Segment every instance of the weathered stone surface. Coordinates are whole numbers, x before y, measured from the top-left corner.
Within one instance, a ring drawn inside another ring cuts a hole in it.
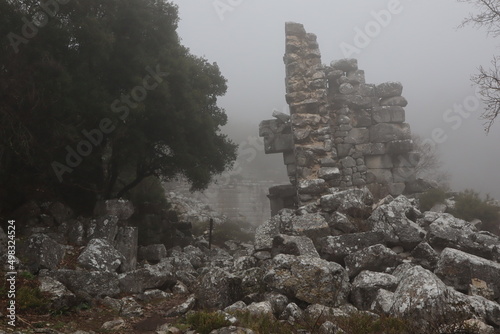
[[[110,215],[118,217],[119,220],[126,220],[130,218],[134,213],[134,209],[133,205],[130,201],[123,199],[110,199],[108,200],[100,201],[96,203],[94,210],[94,216],[103,216]]]
[[[448,288],[438,277],[431,272],[419,266],[403,265],[393,274],[401,279],[393,297],[395,301],[389,313],[393,316],[408,318],[419,322],[422,326],[426,326],[430,323],[435,323],[436,319],[450,319],[456,316],[460,313],[460,301],[457,297],[457,293]]]
[[[330,229],[328,224],[324,217],[318,214],[309,213],[305,213],[301,215],[294,215],[291,219],[288,224],[281,224],[281,231],[286,234],[295,235],[304,235],[314,240],[317,238],[322,237],[329,234]]]
[[[281,226],[289,223],[293,215],[293,210],[287,209],[282,209],[279,213],[268,220],[261,225],[257,227],[255,234],[255,238],[254,245],[256,251],[263,250],[270,250],[272,247],[273,238],[280,233]]]
[[[72,209],[60,202],[53,202],[48,206],[47,210],[49,214],[53,217],[56,222],[56,223],[61,224],[74,216],[74,213]]]
[[[394,97],[384,98],[380,100],[380,105],[383,106],[396,106],[405,107],[407,106],[408,102],[404,97],[400,96],[396,96]]]
[[[401,83],[399,82],[387,82],[379,84],[375,87],[376,95],[382,98],[392,97],[397,96],[401,96],[403,88]]]
[[[205,308],[213,308],[222,309],[234,303],[243,297],[242,283],[242,279],[218,267],[210,267],[200,278],[199,285],[196,292],[196,296],[200,307]]]
[[[364,144],[369,142],[370,138],[370,132],[368,128],[352,128],[348,133],[344,140],[344,143],[351,144]]]
[[[279,316],[279,319],[287,321],[292,324],[303,319],[304,315],[304,313],[302,309],[296,304],[292,302],[287,305],[284,310]]]
[[[340,234],[347,233],[352,233],[359,232],[357,227],[351,222],[347,216],[339,212],[333,212],[327,221],[332,231],[339,231],[342,233]]]
[[[166,312],[164,316],[167,317],[176,317],[181,316],[185,314],[189,311],[195,307],[196,301],[195,295],[190,295],[184,302],[174,307]]]
[[[440,214],[438,218],[433,221],[428,228],[429,232],[427,238],[430,244],[437,249],[443,249],[447,247],[458,249],[466,252],[492,260],[497,260],[497,251],[500,247],[500,239],[496,236],[483,231],[478,232],[475,226],[463,220],[456,218],[449,214]]]
[[[151,244],[153,245],[143,246],[139,247],[138,253],[138,257],[139,261],[145,260],[149,262],[156,263],[167,257],[167,251],[164,244]]]
[[[355,146],[356,150],[363,154],[368,156],[373,155],[382,155],[388,153],[386,149],[386,144],[382,143],[365,143],[367,144],[363,144],[357,145]]]
[[[250,329],[246,328],[233,326],[228,326],[230,327],[225,327],[218,329],[213,330],[208,334],[255,334],[255,332]]]
[[[91,221],[87,231],[87,236],[89,240],[97,238],[105,239],[110,242],[114,242],[118,231],[118,216],[106,215],[108,216],[103,216]]]
[[[174,273],[174,268],[169,260],[165,260],[155,265],[150,265],[146,264],[143,268],[138,269],[126,273],[120,274],[118,278],[121,290],[127,293],[140,293],[148,289],[152,289],[173,286],[176,281]]]
[[[138,243],[138,228],[129,226],[122,226],[118,228],[118,230],[114,244],[116,250],[120,252],[124,257],[122,263],[118,269],[119,272],[125,272],[135,270],[137,265]]]
[[[38,280],[40,284],[39,288],[42,293],[47,293],[50,300],[50,309],[57,312],[59,310],[69,309],[74,306],[75,306],[78,301],[76,296],[71,292],[60,282],[49,276],[39,276]]]
[[[26,263],[31,272],[37,272],[41,269],[46,269],[53,270],[58,267],[64,257],[65,251],[62,245],[61,245],[45,234],[32,234],[27,241],[27,248],[24,255],[27,259]]]
[[[404,123],[378,123],[370,128],[370,142],[375,143],[385,143],[393,141],[410,139],[411,135],[410,129],[408,124]]]
[[[417,245],[425,238],[426,232],[417,224],[410,220],[407,216],[414,216],[419,214],[419,212],[405,196],[400,196],[391,202],[380,206],[373,212],[368,221],[373,231],[378,231],[384,234],[386,242],[390,245],[400,245],[407,249],[412,249]]]
[[[384,106],[380,107],[374,107],[372,113],[372,119],[374,123],[403,123],[405,120],[405,112],[403,108],[398,106]]]
[[[321,167],[318,173],[318,177],[328,181],[329,180],[339,179],[341,177],[341,173],[340,170],[336,167]]]
[[[291,121],[294,126],[299,127],[304,127],[308,125],[313,126],[317,126],[321,121],[321,116],[320,116],[316,114],[310,114],[296,113],[291,116]]]
[[[476,278],[484,281],[494,292],[493,300],[500,301],[500,264],[474,255],[468,254],[462,251],[450,248],[446,248],[442,252],[439,259],[436,270],[436,274],[447,284],[452,286],[456,289],[460,291],[466,292],[471,284],[472,279]]]
[[[357,59],[350,58],[347,58],[343,59],[332,61],[330,65],[332,69],[336,70],[340,70],[344,72],[348,72],[355,71],[359,68],[358,67]]]
[[[60,270],[51,271],[49,275],[59,281],[78,297],[82,297],[86,299],[93,297],[115,296],[119,294],[120,290],[118,280],[118,275],[115,273],[100,271],[85,271],[81,270],[59,269]]]
[[[373,156],[369,156],[365,157],[365,163],[367,167],[368,168],[375,169],[388,168],[392,168],[393,166],[393,162],[391,156],[387,155],[371,155]]]
[[[350,254],[370,246],[384,242],[384,234],[381,232],[364,232],[360,233],[345,234],[338,236],[330,236],[320,239],[318,243],[320,255],[327,260],[339,263],[343,263],[345,257]]]
[[[338,264],[309,256],[298,256],[279,254],[273,259],[271,268],[265,275],[263,279],[268,288],[283,294],[290,298],[295,298],[310,303],[319,303],[334,306],[344,304],[350,289],[350,286],[347,274],[343,268]]]
[[[386,153],[392,155],[396,155],[405,154],[413,150],[413,141],[410,139],[406,139],[404,140],[398,140],[387,142],[386,147]],[[414,162],[410,160],[412,163]]]
[[[433,271],[436,267],[439,257],[438,253],[426,242],[423,242],[418,245],[412,250],[411,255],[413,258],[412,262],[417,264],[421,266],[426,269]]]
[[[252,303],[246,307],[246,311],[253,315],[258,316],[272,316],[273,314],[273,309],[271,303],[268,301],[265,301],[261,302],[256,302]]]
[[[79,265],[88,270],[115,272],[125,259],[122,254],[115,249],[106,239],[91,239],[78,258],[77,261]]]
[[[303,180],[299,181],[298,186],[298,192],[302,194],[311,194],[315,195],[320,194],[326,190],[327,189],[327,185],[324,179],[313,179],[311,180]]]
[[[384,289],[390,291],[395,291],[398,284],[397,278],[391,275],[384,273],[370,271],[366,270],[361,272],[354,280],[352,284],[352,288],[350,296],[350,302],[360,310],[369,310],[377,295],[380,289]]]
[[[366,270],[381,272],[383,272],[389,269],[397,267],[402,261],[397,254],[390,249],[381,244],[377,244],[363,249],[349,255],[344,258],[347,272],[350,278],[357,276],[361,271]]]
[[[373,197],[370,192],[366,187],[359,189],[349,189],[340,191],[336,191],[331,194],[322,196],[320,202],[321,207],[325,211],[336,211],[345,213],[352,216],[359,217],[365,213],[373,203]]]
[[[268,136],[264,137],[264,146],[266,154],[287,152],[293,150],[293,138],[292,134],[275,134],[272,136]]]
[[[299,256],[300,255],[306,255],[319,258],[319,254],[317,252],[311,239],[305,236],[290,236],[281,234],[273,238],[273,248],[272,253],[274,257],[278,254],[287,254]]]
[[[272,116],[276,118],[280,121],[284,123],[286,123],[290,121],[290,115],[286,114],[282,112],[276,111],[278,110],[273,110]]]

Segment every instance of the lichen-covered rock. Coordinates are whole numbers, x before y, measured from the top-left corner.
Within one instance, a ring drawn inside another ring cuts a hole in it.
[[[147,289],[161,288],[167,286],[173,286],[176,281],[174,267],[168,259],[166,259],[157,264],[153,265],[146,264],[143,268],[128,272],[119,275],[119,284],[122,291],[128,293],[140,293]]]
[[[153,245],[143,246],[139,247],[138,253],[138,257],[139,261],[145,260],[149,262],[156,263],[160,262],[163,259],[167,257],[167,251],[164,244],[151,244]]]
[[[494,292],[493,300],[500,301],[500,264],[474,255],[468,254],[462,251],[450,248],[446,248],[441,254],[436,269],[436,273],[445,283],[454,287],[458,290],[466,292],[471,283],[472,279],[476,278],[484,281]]]
[[[27,260],[26,263],[31,272],[35,273],[42,269],[46,269],[53,270],[57,268],[63,259],[65,252],[64,247],[45,234],[32,234],[27,241],[27,248],[24,256]]]
[[[312,240],[305,236],[290,236],[281,234],[273,238],[273,247],[272,252],[273,256],[282,253],[282,254],[301,255],[306,255],[320,258],[319,255],[314,246]]]
[[[362,232],[360,233],[345,234],[338,236],[329,236],[318,240],[319,251],[322,258],[339,263],[343,263],[345,257],[350,254],[370,246],[384,242],[384,236],[382,232]]]
[[[287,305],[283,311],[279,316],[279,320],[284,320],[288,322],[293,324],[294,323],[300,321],[304,318],[304,313],[302,309],[296,304],[292,302],[292,303],[287,304]]]
[[[118,231],[118,216],[106,215],[108,216],[102,216],[90,222],[87,231],[87,235],[88,239],[100,238],[108,240],[110,242],[114,242]]]
[[[196,296],[199,306],[203,308],[213,308],[222,309],[234,303],[243,297],[242,283],[242,279],[232,274],[227,271],[217,267],[210,267],[200,278],[198,287],[196,292]]]
[[[382,98],[394,97],[395,96],[401,96],[403,88],[401,83],[399,82],[387,82],[379,84],[375,87],[376,95]]]
[[[344,260],[348,274],[351,278],[358,275],[361,271],[366,270],[381,272],[385,271],[385,270],[397,267],[402,261],[395,252],[381,244],[377,244],[363,249],[349,255]]]
[[[196,300],[195,295],[190,295],[184,302],[174,307],[166,312],[164,316],[167,317],[176,317],[184,315],[194,307],[196,303]]]
[[[252,303],[246,307],[246,311],[253,315],[258,316],[272,316],[273,314],[273,309],[271,303],[268,301],[265,301],[261,302],[256,302]]]
[[[322,237],[329,234],[330,231],[329,226],[324,217],[318,214],[312,213],[304,213],[301,215],[293,215],[290,220],[286,223],[281,224],[280,231],[285,234],[294,235],[304,235],[314,240],[317,238]]]
[[[423,242],[418,245],[412,250],[411,255],[413,258],[412,262],[421,266],[426,269],[433,271],[436,267],[439,257],[438,253],[426,242]]]
[[[125,259],[122,254],[115,249],[107,240],[101,239],[91,239],[78,258],[77,261],[79,265],[88,270],[115,272]]]
[[[122,226],[118,228],[117,235],[114,244],[115,249],[123,255],[124,259],[118,270],[120,272],[125,272],[135,270],[137,265],[138,243],[138,228],[129,226]]]
[[[76,296],[70,291],[60,282],[49,276],[39,276],[38,280],[40,284],[39,288],[42,293],[47,293],[50,300],[50,309],[55,311],[69,309],[76,305],[78,300]]]
[[[298,192],[301,194],[307,194],[316,195],[320,194],[326,190],[328,186],[324,179],[312,179],[310,180],[301,180],[298,184]]]
[[[233,326],[228,326],[230,327],[225,327],[218,329],[213,330],[208,334],[255,334],[255,332],[250,329],[246,328],[239,327]]]
[[[110,296],[112,297],[118,295],[120,292],[118,281],[118,275],[115,273],[100,271],[70,270],[71,269],[61,269],[49,272],[50,277],[54,278],[60,282],[76,295],[83,298],[88,299],[98,297]]]
[[[130,218],[134,213],[134,209],[133,205],[130,201],[123,199],[110,199],[108,200],[100,201],[96,203],[94,210],[94,216],[103,216],[110,215],[118,217],[119,220],[126,220]]]
[[[255,239],[254,246],[256,251],[265,250],[270,250],[272,247],[273,238],[280,233],[281,225],[289,224],[289,222],[294,214],[292,210],[288,209],[282,209],[279,213],[268,220],[261,225],[257,227],[255,234]]]
[[[388,245],[400,245],[409,250],[412,249],[422,241],[426,237],[426,232],[417,224],[408,218],[408,216],[413,216],[417,217],[420,213],[405,196],[399,196],[389,203],[381,205],[375,210],[369,218],[368,222],[371,226],[372,231],[377,231],[382,232]]]
[[[336,211],[344,213],[354,217],[362,217],[365,213],[369,211],[370,207],[373,203],[373,198],[369,190],[365,187],[358,189],[349,189],[340,191],[336,191],[331,194],[322,196],[320,203],[323,210],[328,211]]]
[[[351,222],[347,216],[339,212],[333,212],[327,220],[332,232],[333,233],[337,233],[341,234],[348,233],[352,233],[359,232],[358,228]]]
[[[352,288],[350,296],[350,300],[354,306],[361,310],[369,310],[371,305],[375,300],[380,289],[391,291],[395,290],[398,284],[397,278],[389,274],[370,271],[366,270],[361,272],[354,280],[352,284]]]
[[[350,289],[350,285],[346,271],[338,263],[330,262],[315,257],[307,256],[296,256],[283,254],[279,254],[273,259],[270,270],[266,273],[263,279],[268,288],[272,291],[276,291],[285,295],[289,298],[295,298],[310,303],[319,303],[334,306],[344,304]]]
[[[500,238],[490,233],[484,231],[478,232],[475,226],[463,220],[456,218],[449,214],[439,214],[439,217],[432,222],[429,226],[429,232],[427,238],[429,243],[434,247],[438,249],[443,249],[447,247],[461,250],[465,252],[469,253],[492,260],[496,260],[500,246]]]

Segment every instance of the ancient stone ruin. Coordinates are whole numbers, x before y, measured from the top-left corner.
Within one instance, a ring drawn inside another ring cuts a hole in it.
[[[302,24],[286,23],[286,52],[284,58],[286,69],[286,100],[289,105],[290,115],[274,112],[275,119],[261,121],[259,135],[264,138],[266,153],[282,153],[291,184],[270,188],[269,195],[273,215],[283,208],[295,208],[316,202],[333,187],[344,189],[366,186],[379,199],[389,194],[394,196],[416,192],[415,167],[419,160],[418,152],[414,152],[409,123],[405,123],[405,109],[408,100],[401,96],[403,87],[400,82],[387,82],[376,85],[366,83],[364,72],[358,68],[357,59],[343,59],[334,61],[328,66],[322,64],[316,35],[306,32]]]

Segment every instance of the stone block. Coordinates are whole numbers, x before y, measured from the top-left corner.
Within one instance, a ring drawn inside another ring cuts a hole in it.
[[[359,68],[358,67],[357,59],[349,59],[345,58],[345,59],[336,60],[331,62],[330,66],[335,70],[340,70],[344,72],[348,72],[355,71]]]
[[[389,154],[393,155],[406,153],[413,150],[413,141],[410,139],[406,139],[404,140],[399,140],[391,141],[386,144],[387,154]]]
[[[405,153],[399,154],[393,157],[393,161],[394,167],[416,167],[418,164],[420,160],[420,153],[418,152],[407,152],[409,153]]]
[[[294,113],[291,117],[292,124],[297,127],[304,127],[308,125],[316,127],[321,121],[321,116],[320,116],[316,114],[298,113]]]
[[[340,170],[336,167],[321,167],[319,171],[318,172],[318,177],[325,180],[331,180],[340,178],[341,176]]]
[[[411,167],[399,167],[397,168],[393,168],[393,178],[394,182],[406,182],[415,179],[416,175],[416,173],[415,168]]]
[[[383,106],[379,107],[374,107],[372,111],[372,118],[374,123],[403,123],[405,120],[405,112],[403,108],[399,106]]]
[[[401,83],[399,82],[385,82],[387,83],[382,83],[376,86],[376,95],[382,98],[388,98],[397,96],[401,96],[403,88]]]
[[[352,113],[351,117],[352,121],[352,125],[355,127],[368,127],[372,125],[372,120],[371,116],[367,111],[363,110],[353,110]]]
[[[356,151],[360,152],[364,155],[380,155],[388,153],[386,149],[386,144],[382,143],[367,143],[365,144],[360,144],[355,146]]]
[[[327,185],[324,179],[314,179],[312,180],[303,180],[298,183],[298,192],[301,194],[320,194],[326,190],[327,189]]]
[[[365,72],[362,70],[353,70],[355,71],[350,71],[347,73],[347,77],[350,83],[354,85],[365,84]]]
[[[388,155],[373,155],[371,156],[366,156],[365,159],[365,164],[368,168],[373,169],[385,169],[392,168],[393,166],[392,158]]]
[[[369,129],[365,128],[354,128],[349,131],[349,132],[347,137],[345,137],[344,142],[347,144],[361,144],[369,142],[370,137],[370,133]]]
[[[388,182],[392,183],[393,181],[393,177],[392,173],[390,169],[368,169],[368,174],[371,174],[372,176],[375,180],[375,182],[382,183],[388,183]]]
[[[264,137],[264,146],[266,154],[277,153],[281,153],[293,150],[293,139],[291,134],[277,134],[271,137]]]
[[[373,143],[382,143],[389,142],[397,140],[403,140],[411,138],[410,126],[406,123],[399,124],[389,123],[380,123],[375,125],[370,128],[370,141]]]
[[[394,97],[384,98],[379,101],[381,102],[379,102],[381,106],[395,106],[406,107],[408,103],[408,102],[404,97],[400,96],[396,96]]]

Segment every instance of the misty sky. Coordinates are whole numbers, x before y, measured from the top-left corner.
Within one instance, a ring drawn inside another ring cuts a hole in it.
[[[257,136],[259,121],[271,118],[272,109],[287,111],[284,82],[285,72],[283,63],[285,22],[292,21],[304,24],[306,31],[317,34],[324,65],[348,55],[347,45],[358,48],[349,56],[358,59],[359,68],[365,70],[367,83],[377,84],[387,81],[400,81],[404,86],[403,94],[410,103],[406,108],[406,119],[415,134],[439,143],[446,169],[452,173],[453,190],[471,188],[500,198],[500,178],[498,174],[500,155],[500,119],[486,137],[480,116],[482,108],[478,103],[470,79],[480,65],[488,67],[494,54],[500,54],[497,45],[499,41],[487,36],[485,30],[472,27],[458,28],[461,22],[474,8],[470,5],[453,0],[307,0],[172,0],[178,5],[181,19],[178,31],[184,45],[190,48],[191,52],[218,64],[222,73],[228,80],[228,91],[218,104],[226,109],[229,119],[228,134],[232,128],[246,129],[248,136]],[[374,13],[392,10],[391,18],[382,15],[383,24],[377,23]],[[356,39],[357,31],[370,31],[369,41]],[[280,162],[282,158],[267,156],[277,162],[276,168],[286,169]],[[237,144],[246,140],[234,135]]]

